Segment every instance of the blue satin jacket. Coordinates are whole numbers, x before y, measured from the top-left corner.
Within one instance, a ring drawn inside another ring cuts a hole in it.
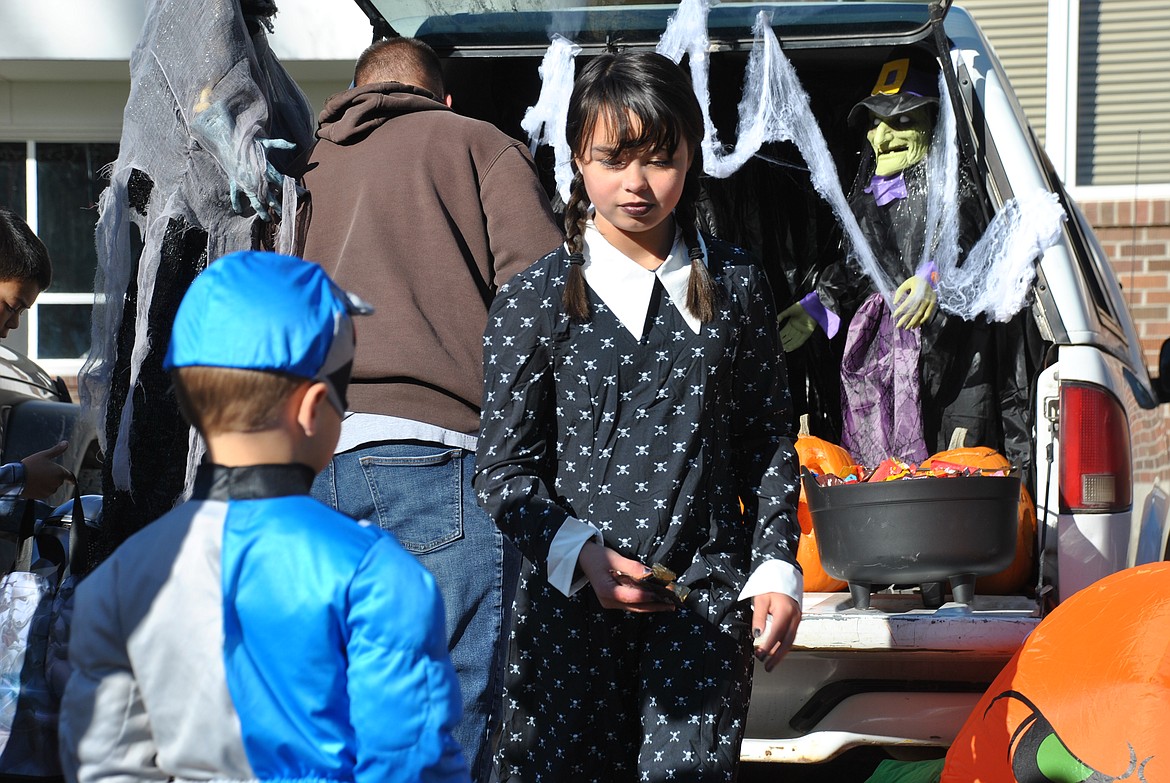
[[[71,674],[62,704],[61,751],[67,778],[80,781],[167,780],[360,781],[469,781],[461,750],[450,734],[462,711],[459,687],[447,654],[441,598],[430,574],[387,533],[334,512],[306,495],[312,474],[302,466],[279,465],[229,469],[213,466],[202,467],[194,497],[129,539],[78,587],[70,645]]]

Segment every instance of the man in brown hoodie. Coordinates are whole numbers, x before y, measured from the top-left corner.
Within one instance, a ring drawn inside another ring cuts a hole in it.
[[[313,485],[313,495],[355,518],[372,520],[389,530],[436,576],[446,606],[449,649],[463,690],[464,716],[456,736],[465,748],[474,779],[486,780],[499,690],[507,618],[520,557],[478,505],[471,488],[482,391],[482,338],[489,304],[499,286],[563,241],[526,148],[489,124],[453,113],[436,54],[422,42],[400,38],[376,42],[358,58],[353,89],[329,97],[319,119],[318,140],[303,178],[312,200],[303,258],[322,264],[338,284],[372,302],[376,314],[364,320],[349,393],[350,406],[334,460]]]

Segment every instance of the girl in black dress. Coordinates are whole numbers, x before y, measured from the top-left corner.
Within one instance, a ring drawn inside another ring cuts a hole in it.
[[[697,233],[693,220],[703,116],[686,75],[674,62],[650,52],[599,55],[582,70],[571,96],[567,130],[576,172],[566,214],[567,243],[499,289],[485,336],[485,393],[475,483],[481,502],[525,555],[505,679],[504,729],[496,766],[502,781],[730,781],[734,777],[751,687],[752,649],[770,671],[791,646],[800,617],[796,458],[788,428],[790,400],[770,292],[762,275],[741,250]]]

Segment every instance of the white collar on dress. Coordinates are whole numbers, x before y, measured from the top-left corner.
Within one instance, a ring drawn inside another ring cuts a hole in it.
[[[586,282],[636,339],[642,338],[656,276],[660,280],[672,303],[695,334],[700,333],[701,323],[686,307],[686,301],[690,271],[690,259],[680,231],[676,231],[674,243],[666,260],[655,270],[648,270],[629,258],[612,246],[590,220],[586,225],[583,242],[585,263],[582,268]],[[707,250],[704,240],[699,236],[699,243],[706,263]]]

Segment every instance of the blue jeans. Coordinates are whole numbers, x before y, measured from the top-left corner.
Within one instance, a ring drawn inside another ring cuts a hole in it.
[[[478,505],[472,487],[475,454],[458,448],[413,442],[386,442],[336,455],[311,488],[313,497],[356,519],[369,519],[392,533],[434,575],[445,604],[448,647],[461,687],[465,714],[454,735],[464,749],[475,781],[487,781],[499,728],[501,688],[508,625],[520,564],[520,554]]]

